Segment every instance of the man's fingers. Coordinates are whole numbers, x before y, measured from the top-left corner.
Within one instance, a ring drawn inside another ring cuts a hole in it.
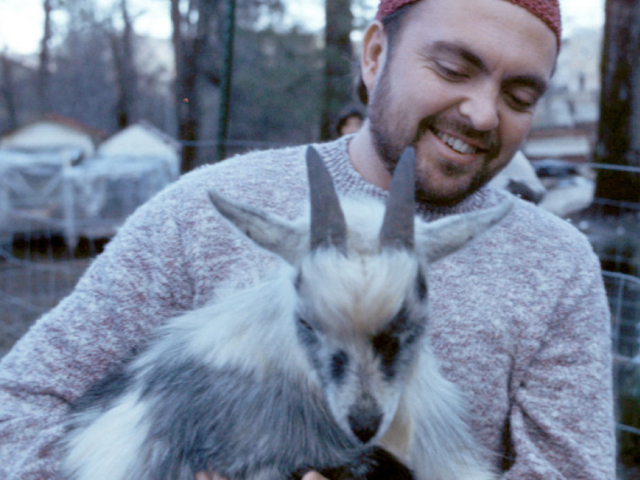
[[[328,480],[324,477],[318,473],[313,471],[309,472],[302,477],[302,480]]]
[[[195,475],[195,480],[226,480],[225,478],[217,474],[211,474],[204,472],[200,472]],[[313,472],[309,472],[302,477],[302,480],[328,480],[317,472],[311,471]]]
[[[225,477],[219,475],[214,473],[215,474],[211,474],[204,472],[200,472],[195,475],[195,480],[226,480]]]

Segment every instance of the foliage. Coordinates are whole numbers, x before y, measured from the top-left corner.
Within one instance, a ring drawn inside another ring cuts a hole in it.
[[[232,110],[231,137],[237,139],[293,143],[316,139],[321,95],[321,77],[322,59],[317,37],[294,29],[285,33],[276,32],[272,27],[261,31],[243,30],[237,33],[236,64],[232,94]]]
[[[353,55],[350,38],[353,26],[353,16],[351,12],[351,0],[325,0],[326,6],[325,48],[324,53],[325,59],[321,127],[321,137],[323,141],[332,138],[333,126],[340,111],[353,100],[351,84],[351,67]]]

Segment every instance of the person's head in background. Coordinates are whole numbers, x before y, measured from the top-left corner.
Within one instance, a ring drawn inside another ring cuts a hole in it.
[[[336,124],[336,133],[338,137],[344,136],[344,135],[358,132],[363,124],[365,116],[361,109],[354,105],[350,105],[341,111]]]
[[[418,197],[422,202],[434,205],[452,205],[458,203],[484,185],[506,165],[519,148],[531,126],[536,105],[548,86],[556,61],[561,38],[560,13],[557,0],[381,0],[376,20],[365,31],[360,65],[362,77],[359,92],[362,102],[368,105],[367,120],[349,147],[355,167],[367,180],[384,188],[403,149],[411,144],[417,152]]]

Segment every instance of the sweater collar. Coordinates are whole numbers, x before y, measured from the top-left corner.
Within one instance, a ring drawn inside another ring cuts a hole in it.
[[[388,195],[386,191],[364,180],[354,169],[348,154],[348,146],[354,134],[341,137],[333,141],[314,145],[323,158],[334,180],[338,192],[343,194],[371,196],[385,200]],[[429,206],[422,204],[417,204],[417,213],[427,220],[431,220],[458,213],[464,213],[491,207],[500,203],[503,194],[486,185],[479,190],[454,206],[440,207]]]

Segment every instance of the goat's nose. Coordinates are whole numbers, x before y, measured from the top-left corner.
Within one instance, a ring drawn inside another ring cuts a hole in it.
[[[358,439],[363,443],[367,443],[377,432],[380,426],[382,418],[382,415],[376,410],[375,412],[357,411],[349,414],[348,419],[351,429]]]

